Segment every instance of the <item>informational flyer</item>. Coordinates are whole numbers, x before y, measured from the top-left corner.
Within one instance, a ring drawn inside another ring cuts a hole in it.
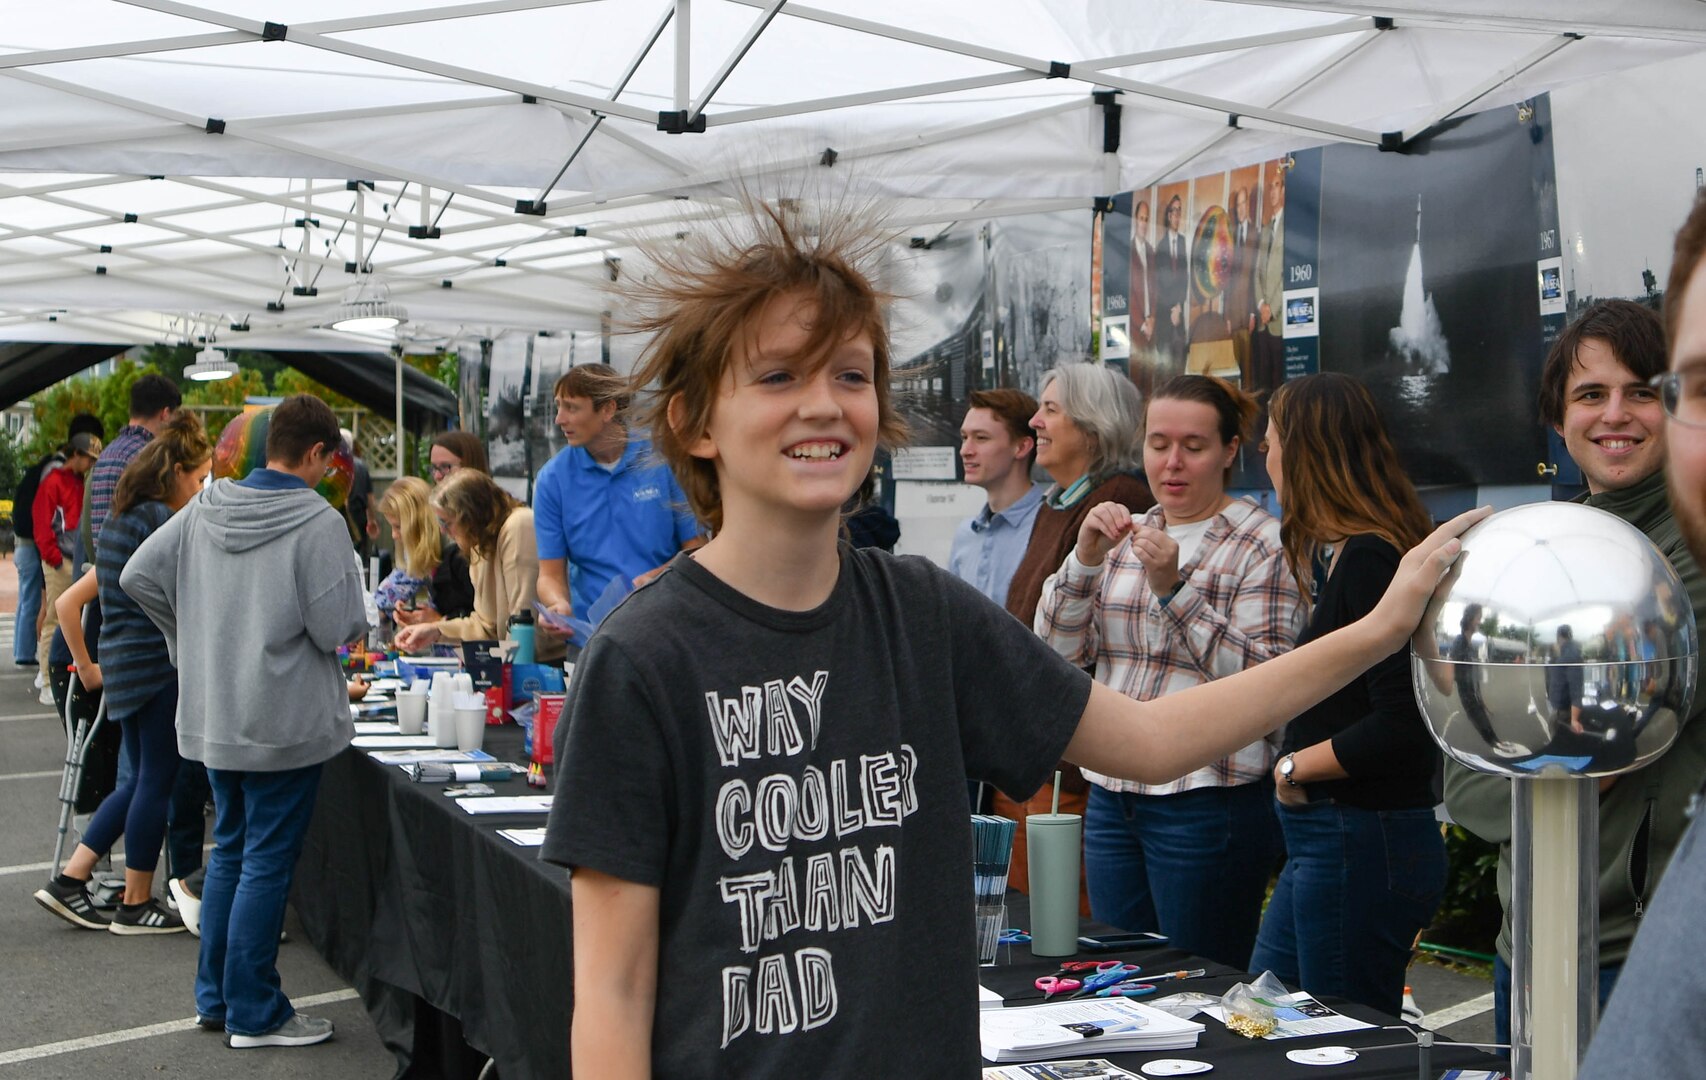
[[[1278,1022],[1275,1030],[1263,1037],[1267,1040],[1272,1040],[1337,1033],[1371,1028],[1375,1025],[1336,1012],[1322,1004],[1305,991],[1277,997],[1255,999],[1274,1008]],[[1203,1012],[1222,1022],[1226,1022],[1225,1006],[1204,1007]]]
[[[1103,1059],[1083,1059],[1007,1065],[983,1069],[982,1080],[1124,1080],[1142,1080],[1137,1075],[1118,1067]]]

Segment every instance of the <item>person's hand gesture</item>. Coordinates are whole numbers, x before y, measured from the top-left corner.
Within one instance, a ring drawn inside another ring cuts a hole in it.
[[[1404,556],[1391,584],[1370,616],[1394,651],[1401,647],[1417,629],[1426,605],[1461,551],[1461,543],[1457,538],[1470,527],[1490,515],[1493,508],[1484,506],[1459,515],[1435,529]]]
[[[78,678],[85,690],[92,692],[99,689],[103,686],[103,676],[99,663],[91,663],[86,665],[77,665],[75,669]]]
[[[429,605],[409,608],[398,605],[392,612],[393,620],[400,626],[412,626],[440,620],[441,616]]]
[[[428,648],[441,637],[439,626],[433,623],[426,623],[406,627],[396,636],[395,643],[399,650],[408,653],[418,653]]]
[[[1151,590],[1159,597],[1172,593],[1180,582],[1179,561],[1180,547],[1164,530],[1141,524],[1131,526],[1131,546],[1134,553],[1145,568]]]
[[[1087,567],[1100,566],[1108,554],[1133,528],[1133,520],[1128,508],[1116,502],[1104,502],[1092,508],[1080,528],[1075,552],[1080,563]]]

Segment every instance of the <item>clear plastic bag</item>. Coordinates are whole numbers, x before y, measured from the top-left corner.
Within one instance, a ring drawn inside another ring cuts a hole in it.
[[[1224,995],[1221,1002],[1226,1014],[1226,1023],[1229,1030],[1246,1038],[1259,1039],[1271,1034],[1278,1027],[1278,1017],[1272,1006],[1266,1003],[1287,995],[1287,990],[1271,971],[1265,971],[1250,983],[1238,983]]]
[[[1220,1005],[1223,1001],[1219,996],[1192,991],[1175,994],[1145,1002],[1148,1006],[1182,1019],[1190,1019],[1206,1008]]]

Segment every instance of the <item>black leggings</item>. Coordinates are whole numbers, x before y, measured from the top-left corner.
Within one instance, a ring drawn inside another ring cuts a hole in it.
[[[99,854],[106,855],[122,832],[126,839],[125,868],[150,873],[155,870],[161,849],[171,794],[180,763],[175,726],[177,687],[175,679],[131,714],[120,719],[123,738],[135,766],[133,775],[102,802],[86,829],[82,842]]]

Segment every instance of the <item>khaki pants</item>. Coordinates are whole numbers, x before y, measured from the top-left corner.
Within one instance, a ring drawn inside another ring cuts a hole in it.
[[[38,643],[38,658],[44,670],[47,664],[53,635],[59,624],[55,601],[74,584],[69,559],[62,559],[60,566],[56,568],[43,561],[44,590],[42,627]]]

